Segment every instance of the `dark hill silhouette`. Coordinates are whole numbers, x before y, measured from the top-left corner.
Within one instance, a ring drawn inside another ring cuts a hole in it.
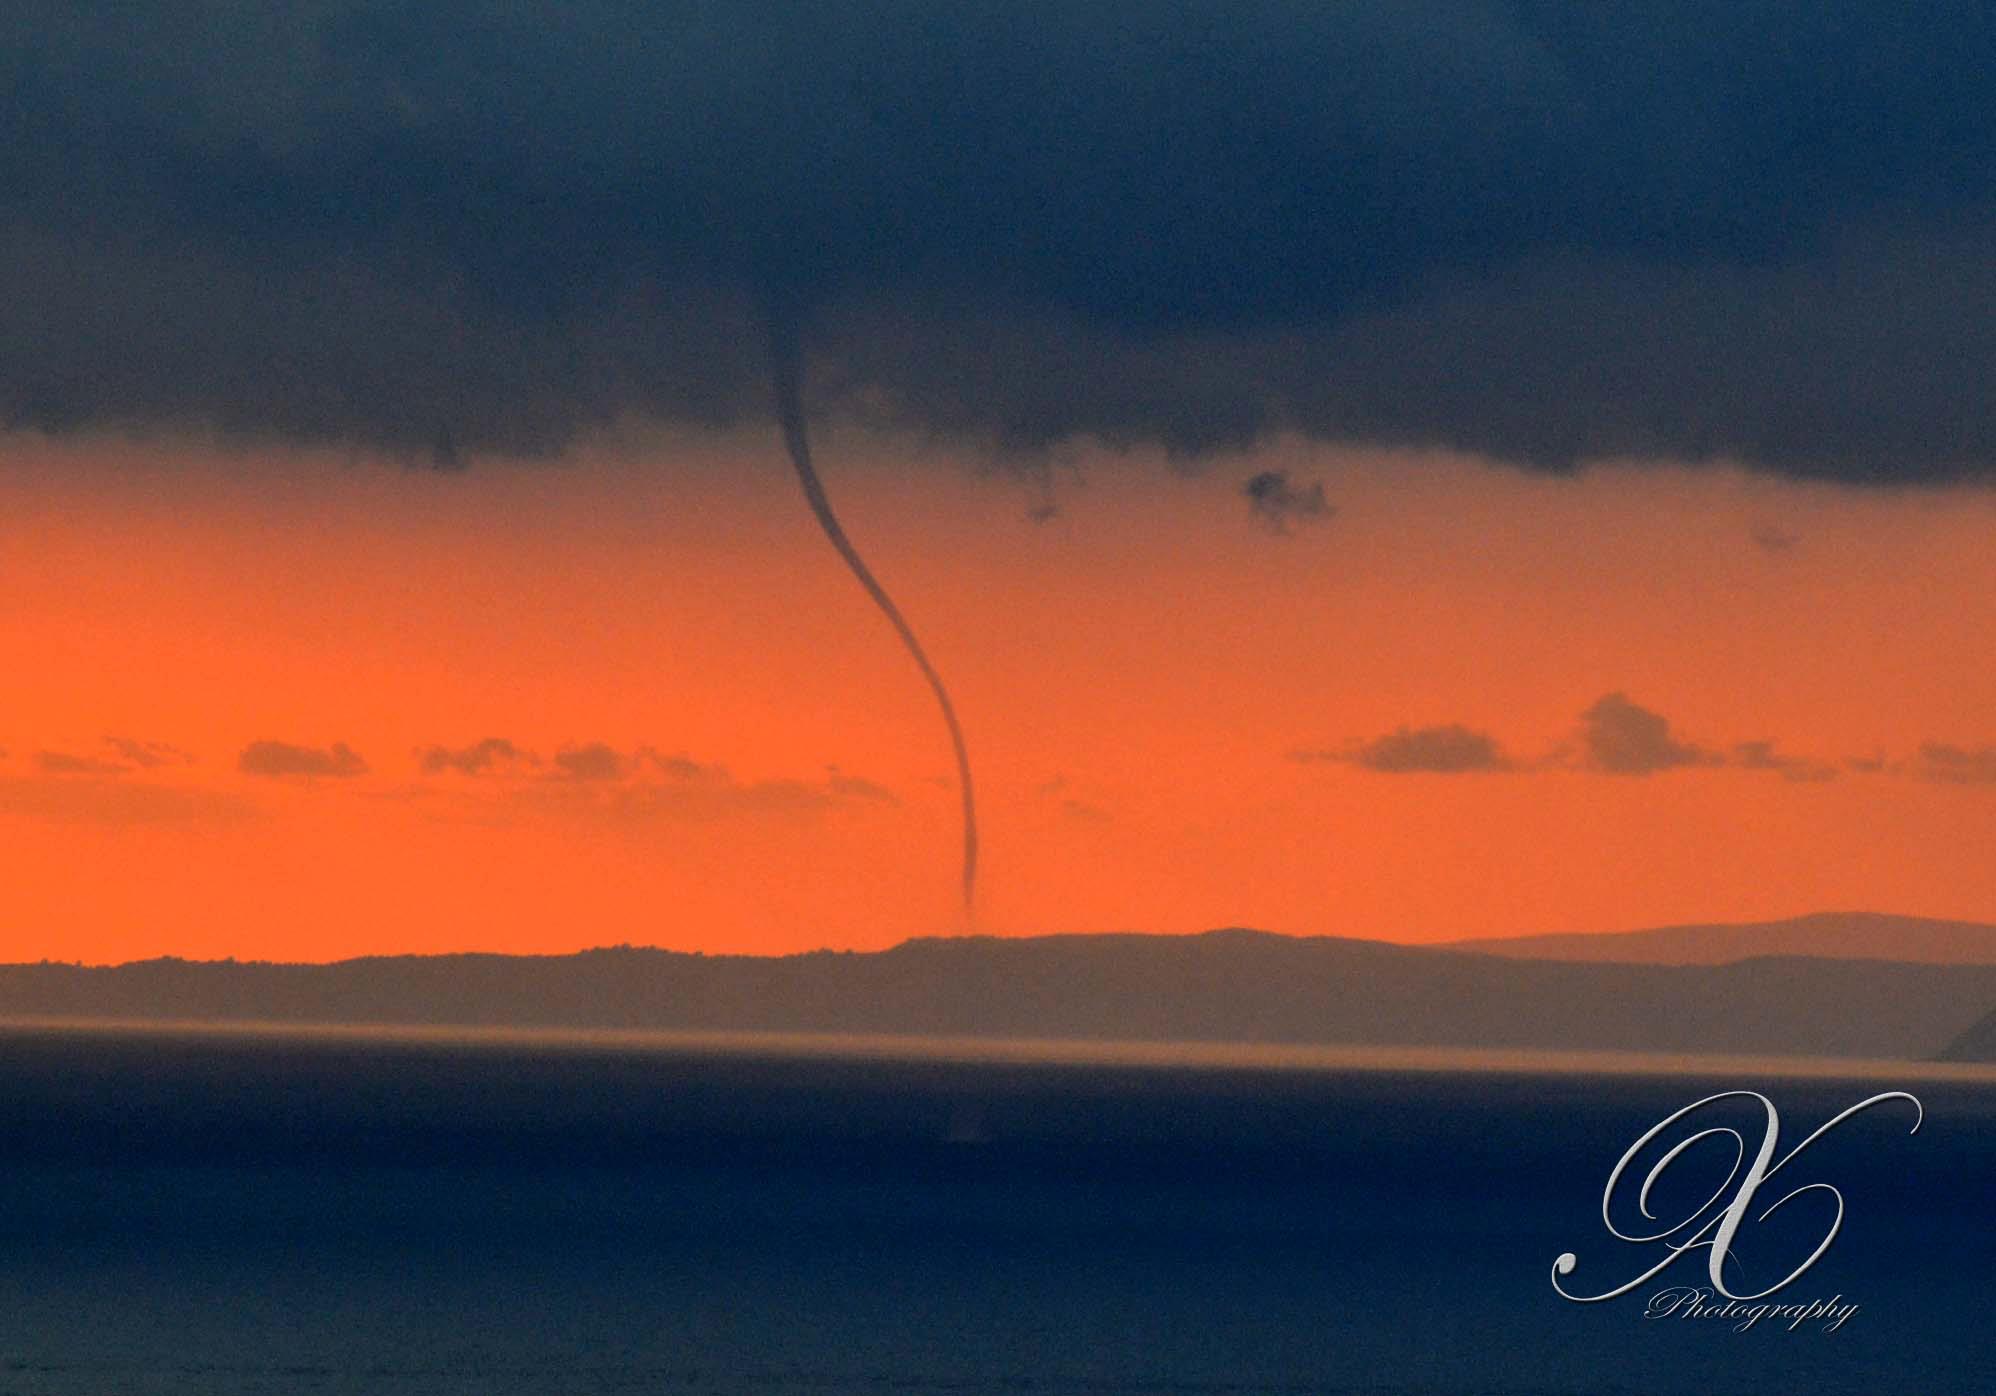
[[[1832,912],[1762,923],[1681,925],[1619,933],[1592,933],[1475,939],[1452,942],[1449,948],[1517,958],[1645,964],[1718,964],[1766,955],[1797,955],[1821,958],[1887,960],[1912,963],[1996,965],[1996,925],[1861,912]]]
[[[1295,938],[1231,929],[1196,936],[1099,935],[912,940],[880,953],[820,952],[779,957],[713,956],[621,947],[546,958],[478,954],[366,958],[325,965],[155,960],[99,969],[57,964],[0,966],[0,1016],[15,1018],[265,1021],[289,1023],[740,1030],[1136,1040],[1504,1047],[1922,1058],[1936,1055],[1996,1003],[1996,966],[1944,966],[1771,956],[1716,967],[1559,963],[1329,937]]]
[[[1963,1031],[1937,1055],[1940,1061],[1996,1063],[1996,1009],[1992,1009],[1989,1013]]]

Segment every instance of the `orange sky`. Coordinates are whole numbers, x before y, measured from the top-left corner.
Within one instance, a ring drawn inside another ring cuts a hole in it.
[[[847,432],[823,440],[820,465],[848,526],[952,683],[980,779],[985,857],[978,930],[1189,930],[1225,924],[1415,940],[1865,908],[1996,920],[1996,779],[1941,779],[1923,743],[1963,749],[1955,776],[1996,775],[1996,495],[1964,491],[1890,495],[1775,483],[1725,470],[1597,469],[1576,480],[1541,479],[1466,461],[1276,445],[1184,475],[1155,457],[1082,452],[1057,476],[1058,517],[1032,522],[1033,489],[1015,478]],[[949,747],[914,668],[816,530],[769,433],[593,447],[561,465],[482,464],[452,476],[297,453],[0,438],[0,750],[0,959],[112,961],[157,954],[296,959],[451,949],[558,951],[621,941],[716,951],[865,948],[960,927]],[[1449,722],[1488,732],[1520,769],[1462,774],[1382,773],[1349,761],[1294,758]],[[1618,691],[1710,759],[1639,777],[1588,769],[1581,713]],[[1338,513],[1278,536],[1251,523],[1240,482],[1272,467],[1323,484]],[[256,741],[357,753],[362,774],[272,777],[238,769]],[[534,754],[503,771],[423,773],[417,752],[493,736]],[[1835,778],[1806,780],[1741,764],[1734,745],[1756,739]],[[557,755],[602,744],[623,758],[614,779],[564,777]],[[172,747],[138,770],[108,737]]]

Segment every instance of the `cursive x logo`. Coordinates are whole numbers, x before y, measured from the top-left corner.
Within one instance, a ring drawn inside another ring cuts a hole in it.
[[[1726,1287],[1723,1268],[1728,1252],[1759,1188],[1817,1139],[1846,1120],[1875,1105],[1900,1099],[1911,1104],[1916,1112],[1910,1133],[1916,1132],[1925,1115],[1918,1099],[1904,1091],[1883,1092],[1856,1103],[1826,1122],[1775,1162],[1773,1158],[1779,1136],[1779,1117],[1772,1100],[1754,1091],[1729,1091],[1705,1097],[1666,1116],[1632,1143],[1610,1174],[1602,1198],[1602,1219],[1614,1237],[1637,1244],[1663,1243],[1668,1253],[1648,1271],[1602,1294],[1572,1294],[1560,1281],[1575,1270],[1579,1258],[1570,1251],[1556,1257],[1550,1282],[1565,1299],[1586,1303],[1616,1298],[1649,1281],[1685,1253],[1701,1246],[1709,1248],[1708,1271],[1714,1290],[1730,1299],[1752,1300],[1774,1293],[1805,1273],[1827,1250],[1841,1227],[1845,1208],[1840,1191],[1825,1182],[1808,1183],[1791,1190],[1761,1212],[1756,1220],[1763,1220],[1796,1196],[1813,1191],[1827,1192],[1835,1201],[1835,1216],[1816,1249],[1781,1281],[1754,1294],[1735,1294]],[[1718,1188],[1688,1216],[1657,1231],[1632,1235],[1617,1228],[1610,1211],[1617,1188],[1636,1155],[1674,1123],[1715,1102],[1736,1098],[1757,1100],[1765,1111],[1766,1127],[1754,1159],[1747,1165],[1745,1139],[1738,1130],[1722,1125],[1696,1131],[1671,1147],[1650,1169],[1636,1198],[1638,1211],[1647,1221],[1657,1220],[1650,1207],[1651,1194],[1660,1177],[1686,1151],[1706,1138],[1730,1137],[1737,1148],[1733,1166]],[[1700,1225],[1708,1210],[1725,1199],[1737,1178],[1740,1182],[1728,1201]],[[1670,1239],[1696,1225],[1682,1241]]]

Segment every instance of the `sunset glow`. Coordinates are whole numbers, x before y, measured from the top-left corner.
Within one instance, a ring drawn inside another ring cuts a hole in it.
[[[1054,518],[1030,518],[1041,485],[980,460],[847,430],[828,434],[820,461],[848,524],[954,684],[980,777],[987,861],[976,930],[1000,934],[1229,925],[1410,940],[1768,917],[1854,906],[1983,919],[1996,916],[1996,870],[1983,845],[1996,778],[1996,672],[1985,656],[1996,627],[1996,498],[1969,488],[1876,493],[1770,481],[1723,468],[1597,468],[1573,478],[1527,475],[1467,458],[1355,452],[1283,441],[1188,472],[1151,453],[1077,449],[1053,476]],[[880,947],[911,935],[957,933],[955,796],[944,732],[906,656],[816,532],[769,432],[599,442],[561,463],[481,462],[449,474],[351,457],[123,440],[10,438],[0,462],[9,695],[0,736],[0,829],[9,851],[3,958],[111,961],[162,954],[310,960],[461,949],[555,952],[619,941],[725,953]],[[1603,770],[1582,716],[1610,693],[1668,721],[1667,760],[1649,773]],[[1241,481],[1267,468],[1323,483],[1334,512],[1275,531],[1252,518]],[[1460,727],[1488,740],[1500,770],[1399,770],[1426,730]]]

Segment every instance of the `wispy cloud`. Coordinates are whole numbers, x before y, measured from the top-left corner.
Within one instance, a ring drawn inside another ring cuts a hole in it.
[[[418,751],[419,768],[426,776],[453,772],[470,776],[484,776],[540,767],[540,758],[506,738],[488,737],[464,747],[452,748],[434,744]]]
[[[1794,756],[1780,751],[1774,742],[1767,740],[1754,740],[1734,744],[1727,763],[1741,769],[1773,772],[1789,780],[1804,782],[1819,782],[1837,779],[1838,772],[1835,765],[1811,758]]]
[[[1801,536],[1768,522],[1762,521],[1753,524],[1750,530],[1751,541],[1763,551],[1775,554],[1784,554],[1794,550],[1801,542]]]
[[[1351,744],[1341,749],[1295,753],[1298,760],[1342,762],[1370,771],[1393,774],[1459,774],[1516,770],[1516,764],[1489,734],[1459,723],[1420,727],[1402,726],[1385,735]]]
[[[113,776],[139,771],[150,771],[172,765],[192,764],[193,757],[181,749],[166,743],[111,736],[102,741],[106,753],[91,754],[55,749],[40,749],[33,758],[36,769],[45,775],[80,775]]]
[[[133,768],[118,762],[54,750],[41,750],[36,753],[34,760],[35,768],[44,775],[82,775],[101,776],[125,774]]]
[[[774,778],[743,780],[724,767],[644,749],[629,754],[594,746],[572,749],[573,760],[542,778],[513,786],[514,799],[540,810],[634,822],[657,820],[710,820],[741,816],[791,816],[815,814],[842,807],[897,804],[897,798],[885,786],[831,769],[820,779]]]
[[[148,770],[170,765],[191,764],[194,759],[191,754],[180,748],[163,742],[147,741],[121,736],[105,737],[105,743],[124,760],[135,767]]]
[[[123,826],[206,821],[240,821],[258,814],[255,805],[230,792],[206,787],[158,783],[114,775],[67,773],[56,776],[0,778],[0,813],[42,819],[113,826]]]
[[[727,767],[645,745],[625,748],[600,740],[566,743],[545,760],[512,739],[492,737],[461,747],[436,744],[417,751],[419,767],[424,776],[468,776],[456,787],[464,799],[487,801],[486,807],[625,821],[661,819],[713,819],[739,815],[808,813],[846,806],[898,804],[890,788],[830,765],[821,778],[738,779]]]
[[[1031,788],[1037,798],[1052,801],[1063,817],[1080,824],[1106,824],[1114,818],[1103,805],[1075,794],[1067,775],[1057,774]]]

